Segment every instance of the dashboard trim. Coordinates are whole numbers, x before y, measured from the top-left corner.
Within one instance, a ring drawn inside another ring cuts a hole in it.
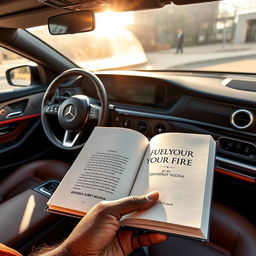
[[[228,164],[239,167],[252,172],[255,172],[256,175],[255,166],[248,164],[242,163],[238,161],[233,160],[225,158],[220,156],[216,156],[216,160],[220,162]]]
[[[234,130],[234,129],[221,126],[203,122],[189,119],[171,116],[156,114],[151,113],[147,113],[139,111],[123,109],[118,107],[115,107],[115,111],[120,114],[127,115],[131,115],[141,117],[154,118],[166,120],[171,121],[183,122],[193,124],[201,125],[219,129],[238,133],[251,136],[254,137],[256,137],[256,136],[254,133],[238,130],[240,131]]]

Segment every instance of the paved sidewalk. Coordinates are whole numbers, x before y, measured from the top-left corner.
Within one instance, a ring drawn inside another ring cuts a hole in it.
[[[176,49],[172,49],[155,52],[147,52],[148,63],[140,68],[153,69],[180,68],[185,68],[191,66],[198,66],[206,64],[214,64],[224,60],[229,60],[231,61],[240,58],[247,58],[256,57],[256,43],[252,43],[248,44],[244,44],[238,45],[226,44],[224,48],[222,44],[216,44],[200,46],[188,47],[184,47],[184,54],[176,54]]]

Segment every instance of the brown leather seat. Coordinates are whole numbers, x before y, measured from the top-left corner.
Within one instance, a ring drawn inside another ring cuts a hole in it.
[[[0,182],[0,203],[6,201],[14,196],[19,194],[28,189],[29,189],[38,184],[49,179],[56,179],[61,180],[67,171],[70,165],[66,162],[55,160],[40,160],[38,161],[34,161],[25,165],[24,165],[19,168],[13,173]]]
[[[212,206],[211,225],[210,236],[210,242],[208,243],[194,240],[171,236],[168,241],[151,247],[150,250],[150,256],[226,256],[256,256],[256,227],[239,214],[228,208],[217,203],[213,203]]]
[[[22,166],[10,175],[0,182],[0,243],[17,248],[25,243],[32,240],[37,235],[46,227],[55,221],[58,217],[57,215],[51,214],[44,211],[48,198],[30,189],[40,183],[41,183],[50,179],[54,179],[61,180],[69,168],[69,164],[62,161],[52,160],[41,160],[39,161],[35,161]]]

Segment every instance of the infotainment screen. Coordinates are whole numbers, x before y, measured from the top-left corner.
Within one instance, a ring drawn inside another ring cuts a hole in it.
[[[126,103],[134,105],[146,106],[157,107],[164,107],[165,89],[164,85],[159,83],[159,80],[155,80],[156,83],[150,79],[139,77],[119,76],[117,77],[104,77],[104,79],[101,78],[106,88],[108,94],[109,100],[122,103]]]
[[[125,102],[138,103],[150,105],[155,105],[156,103],[156,87],[153,85],[135,85],[127,83],[128,84],[122,84],[119,89],[117,95],[118,100]]]
[[[161,108],[165,107],[166,87],[166,82],[156,78],[148,77],[135,76],[123,75],[112,75],[100,74],[98,76],[104,85],[107,92],[108,97],[109,101],[115,103],[128,104],[138,106]],[[86,89],[84,93],[89,96],[94,97],[97,93],[93,84],[92,81],[87,79],[84,85]]]

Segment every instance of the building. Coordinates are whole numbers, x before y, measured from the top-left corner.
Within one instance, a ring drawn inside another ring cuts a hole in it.
[[[207,44],[215,42],[216,29],[217,17],[218,19],[219,2],[211,2],[204,4],[199,4],[183,6],[170,5],[165,7],[164,9],[157,9],[145,12],[134,12],[134,24],[132,24],[128,27],[136,36],[142,44],[146,51],[155,51],[172,47],[176,47],[177,41],[177,34],[180,29],[183,30],[185,37],[185,45],[188,46],[202,44]]]
[[[238,16],[238,20],[236,26],[235,34],[234,39],[234,43],[239,44],[241,44],[249,42],[256,42],[256,12],[252,12],[252,13],[241,14]]]

